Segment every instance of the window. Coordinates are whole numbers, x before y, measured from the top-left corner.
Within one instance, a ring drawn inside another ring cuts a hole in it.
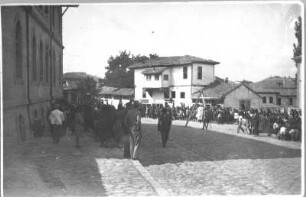
[[[32,80],[35,81],[37,80],[37,72],[36,57],[37,57],[36,54],[37,50],[36,49],[36,39],[34,34],[32,42]]]
[[[280,105],[281,105],[281,98],[278,98],[277,100],[277,104]]]
[[[200,79],[201,81],[202,77],[202,67],[200,66],[198,66],[198,76],[197,74],[198,79]]]
[[[75,103],[76,101],[77,103],[77,96],[76,92],[71,92],[71,102]]]
[[[180,94],[180,98],[185,98],[185,92],[181,92]]]
[[[166,74],[163,75],[163,80],[168,81],[169,80],[169,76]]]
[[[146,80],[149,81],[151,80],[151,75],[146,75]]]
[[[164,91],[164,98],[169,98],[169,91],[165,90],[167,91]]]
[[[187,79],[187,66],[184,66],[183,69],[183,79]]]
[[[55,6],[51,7],[52,17],[52,25],[54,28],[55,22],[54,24],[55,20],[55,7],[53,7]]]
[[[54,68],[53,73],[54,79],[53,77],[54,80],[53,82],[56,86],[57,79],[56,78],[58,66],[58,59],[56,54],[55,53],[54,60],[54,65],[53,69]]]
[[[40,42],[39,55],[39,59],[40,63],[39,61],[40,70],[39,74],[40,78],[40,81],[43,82],[44,67],[43,60],[43,45],[41,40]]]
[[[269,97],[269,103],[273,103],[273,97]]]
[[[15,39],[15,54],[16,58],[15,71],[15,76],[17,79],[21,79],[22,77],[22,43],[21,26],[19,21],[18,21],[16,26]]]
[[[48,14],[49,13],[48,6],[44,6],[44,10],[45,14]]]
[[[45,80],[47,84],[49,81],[49,68],[50,70],[49,65],[49,55],[48,54],[49,50],[48,46],[46,46],[45,51],[45,65],[46,63],[45,68]]]
[[[176,98],[176,94],[175,91],[172,91],[171,94],[171,98]]]
[[[61,18],[62,20],[61,15],[61,9],[58,9],[58,31],[61,35],[62,31],[61,33],[62,27],[62,23]]]
[[[266,103],[266,97],[263,97],[262,100],[263,103]]]
[[[55,82],[55,68],[56,62],[55,53],[53,49],[52,59],[52,63],[53,61],[51,71],[52,84],[56,83]]]
[[[62,75],[63,71],[62,62],[62,55],[60,55],[59,60],[59,84],[61,87],[62,83]]]
[[[144,88],[142,91],[142,98],[146,98],[146,90]]]
[[[293,105],[293,99],[291,98],[289,98],[289,105]]]
[[[159,75],[157,74],[154,75],[156,81],[160,80],[159,79]]]

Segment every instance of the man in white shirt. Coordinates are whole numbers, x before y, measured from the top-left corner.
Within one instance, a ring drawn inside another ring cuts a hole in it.
[[[64,120],[64,114],[63,112],[59,110],[60,106],[59,104],[55,104],[54,106],[54,110],[50,113],[49,119],[51,126],[51,135],[53,139],[53,143],[56,144],[58,144],[59,143],[60,133],[62,129],[62,125]]]

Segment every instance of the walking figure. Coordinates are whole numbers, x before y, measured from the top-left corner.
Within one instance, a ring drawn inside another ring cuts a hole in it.
[[[171,128],[172,120],[172,116],[170,110],[163,108],[161,114],[158,119],[158,132],[160,132],[162,140],[162,144],[163,148],[165,148],[167,141],[169,137],[169,133]]]
[[[74,126],[76,139],[76,143],[75,147],[77,148],[81,148],[80,143],[80,139],[82,136],[85,128],[85,124],[84,113],[82,110],[82,107],[79,107],[76,111],[76,112],[74,116]]]
[[[124,119],[124,123],[126,126],[129,132],[130,150],[131,159],[138,160],[139,147],[142,136],[141,127],[141,113],[138,109],[139,105],[139,103],[135,101],[134,104],[133,108],[127,111],[127,113]]]
[[[64,120],[64,116],[63,112],[59,110],[60,106],[59,104],[55,104],[54,106],[54,110],[50,113],[49,119],[51,126],[51,135],[53,139],[53,143],[56,144],[60,143],[59,142],[60,134],[62,129],[62,125]]]
[[[242,112],[239,113],[238,122],[237,133],[241,132],[240,131],[241,129],[244,134],[244,129],[242,127],[243,121],[243,117],[244,119]]]

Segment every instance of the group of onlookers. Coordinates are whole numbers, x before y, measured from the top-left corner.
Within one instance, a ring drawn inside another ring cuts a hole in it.
[[[172,116],[172,120],[186,120],[188,119],[194,121],[202,121],[204,112],[204,110],[203,106],[196,104],[192,105],[194,106],[174,106],[170,107],[171,114]],[[233,111],[228,108],[222,108],[218,106],[214,106],[209,108],[213,115],[212,120],[217,122],[220,123],[230,123],[234,121]],[[145,104],[141,106],[141,111],[142,117],[157,119],[160,112],[164,105],[160,104]]]
[[[279,110],[264,110],[254,109],[244,110],[240,110],[233,108],[225,108],[218,106],[203,107],[203,105],[194,104],[193,106],[175,106],[169,107],[171,114],[171,120],[187,120],[202,122],[209,113],[210,121],[220,124],[226,123],[233,124],[238,124],[237,133],[241,132],[257,136],[261,133],[268,133],[268,137],[274,134],[280,139],[291,140],[297,141],[301,140],[301,112],[299,111],[293,110],[288,113],[284,111],[282,112]],[[158,104],[145,104],[147,105],[142,105],[141,110],[142,117],[152,118],[154,119],[158,118],[160,113],[161,113],[162,105]]]
[[[118,146],[123,143],[124,151],[124,156],[133,159],[138,159],[138,149],[142,138],[141,127],[141,117],[158,119],[157,128],[161,135],[162,142],[162,146],[165,147],[169,136],[172,120],[188,120],[206,123],[213,121],[220,124],[226,123],[237,124],[237,133],[243,133],[257,136],[261,133],[275,134],[279,139],[292,140],[297,141],[301,140],[301,112],[293,110],[289,113],[284,113],[280,111],[273,111],[269,110],[265,111],[256,109],[243,110],[239,110],[232,108],[223,108],[218,106],[212,107],[204,107],[200,105],[194,105],[190,107],[181,106],[179,107],[170,107],[167,103],[164,105],[143,105],[136,101],[131,101],[123,106],[121,102],[116,108],[111,105],[98,102],[91,104],[74,104],[56,103],[52,104],[52,108],[47,115],[52,139],[54,144],[58,144],[61,136],[65,135],[66,130],[70,130],[75,136],[75,147],[81,148],[81,138],[84,132],[89,131],[93,131],[94,137],[97,141],[101,142],[101,146],[106,147],[111,140]],[[32,127],[34,138],[41,137],[42,128],[39,121],[34,119]]]
[[[288,113],[284,113],[277,110],[273,111],[269,110],[265,111],[260,111],[256,109],[252,109],[248,110],[244,110],[236,111],[234,117],[238,124],[237,133],[241,131],[248,134],[252,134],[256,136],[260,133],[268,133],[268,136],[271,136],[271,134],[275,134],[278,139],[297,141],[301,140],[301,114],[299,111],[293,110]]]

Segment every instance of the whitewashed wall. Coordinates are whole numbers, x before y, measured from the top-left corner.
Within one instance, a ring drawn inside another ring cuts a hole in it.
[[[211,65],[199,63],[194,63],[192,66],[192,84],[195,85],[206,85],[214,81],[214,65]],[[198,79],[198,68],[199,66],[202,67],[202,79]]]

